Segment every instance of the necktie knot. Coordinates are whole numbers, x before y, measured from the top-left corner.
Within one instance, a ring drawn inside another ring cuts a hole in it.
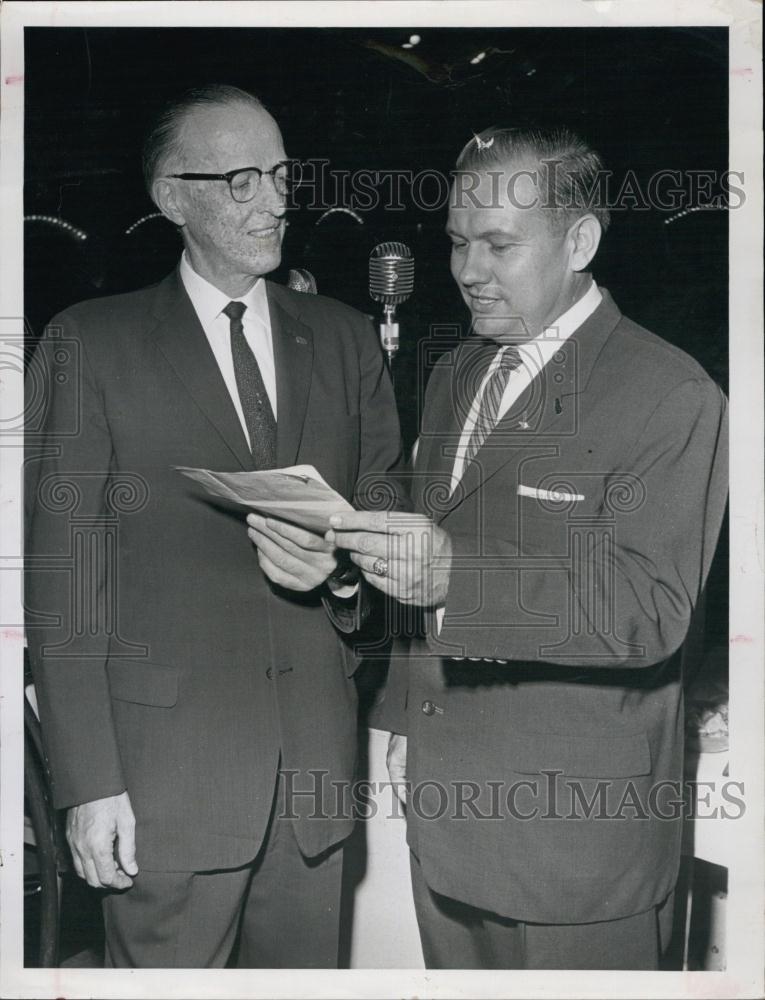
[[[241,322],[243,314],[246,310],[247,306],[243,303],[239,301],[230,301],[222,311],[232,322]]]
[[[504,348],[499,362],[499,366],[503,372],[509,373],[521,365],[522,359],[518,348],[514,345],[509,345]]]

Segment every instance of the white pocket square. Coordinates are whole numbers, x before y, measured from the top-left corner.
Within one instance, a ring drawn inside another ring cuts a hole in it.
[[[556,502],[576,501],[580,501],[585,499],[584,495],[571,493],[563,491],[550,491],[542,489],[519,485],[517,489],[518,495]]]

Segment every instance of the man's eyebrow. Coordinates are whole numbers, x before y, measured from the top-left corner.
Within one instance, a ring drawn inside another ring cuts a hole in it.
[[[485,239],[498,237],[505,238],[516,241],[520,241],[523,237],[520,233],[500,228],[485,230],[480,232],[475,235],[475,239]],[[463,236],[463,234],[447,226],[445,229],[446,234],[450,236]]]

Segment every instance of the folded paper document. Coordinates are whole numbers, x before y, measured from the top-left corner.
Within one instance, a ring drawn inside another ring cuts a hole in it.
[[[255,510],[264,515],[286,520],[321,534],[330,529],[329,519],[332,514],[352,510],[351,505],[338,493],[330,487],[313,466],[301,465],[287,468],[262,471],[247,471],[230,473],[183,467],[174,467],[181,473],[201,485],[208,494]]]

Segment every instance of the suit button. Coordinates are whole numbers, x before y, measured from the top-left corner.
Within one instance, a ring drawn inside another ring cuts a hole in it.
[[[433,702],[427,700],[422,703],[422,712],[427,716],[431,716],[436,712],[436,707]]]
[[[267,679],[271,680],[273,677],[273,670],[270,666],[266,671],[266,675]]]

